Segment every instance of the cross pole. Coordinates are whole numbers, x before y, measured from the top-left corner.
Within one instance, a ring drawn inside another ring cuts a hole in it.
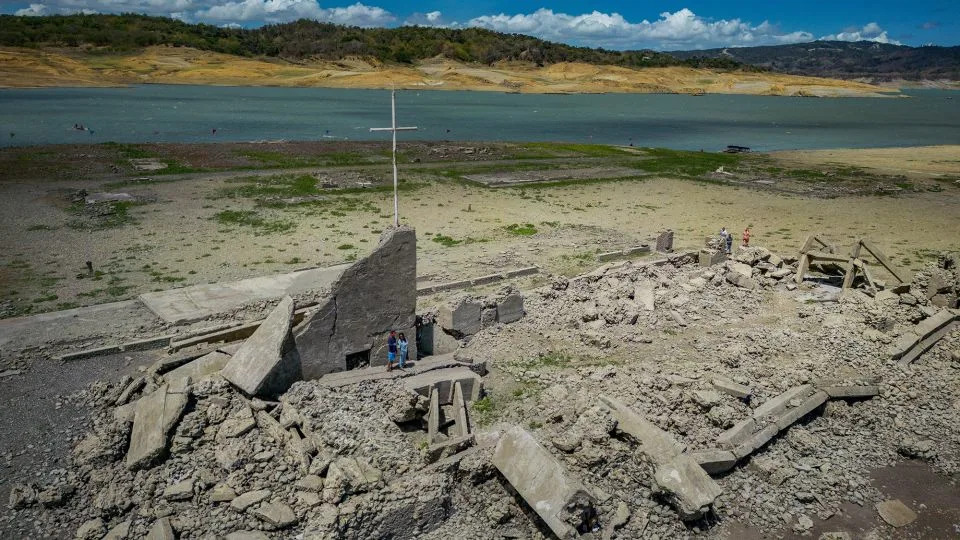
[[[395,218],[394,223],[395,227],[399,227],[398,196],[398,176],[396,159],[397,135],[397,131],[414,131],[418,129],[417,127],[398,127],[396,121],[395,90],[391,90],[391,97],[392,126],[385,128],[370,128],[370,132],[384,131],[388,131],[392,132],[392,156],[393,176],[394,198],[394,210]]]

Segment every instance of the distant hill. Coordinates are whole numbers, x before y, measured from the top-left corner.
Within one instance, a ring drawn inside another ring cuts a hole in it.
[[[779,73],[847,79],[867,79],[878,83],[897,79],[914,80],[960,80],[960,46],[948,47],[931,46],[917,47],[902,46],[869,42],[816,41],[809,43],[787,45],[713,49],[690,51],[672,51],[668,54],[683,59],[702,57],[724,59],[765,68]]]
[[[739,69],[756,70],[725,57],[703,58],[691,55],[681,59],[655,51],[612,51],[565,45],[518,34],[506,34],[478,28],[454,29],[420,27],[378,28],[358,28],[306,20],[251,29],[224,28],[205,24],[190,24],[170,18],[139,15],[95,15],[21,17],[0,14],[0,46],[36,48],[83,48],[91,51],[120,52],[137,51],[153,45],[169,45],[249,57],[273,57],[290,61],[335,60],[357,57],[391,63],[407,64],[439,56],[462,62],[489,64],[504,61],[526,61],[540,65],[575,62],[636,68],[681,66],[717,69]]]

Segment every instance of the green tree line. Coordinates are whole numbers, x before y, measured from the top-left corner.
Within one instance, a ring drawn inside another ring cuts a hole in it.
[[[178,46],[251,57],[274,57],[296,62],[313,59],[336,60],[348,57],[364,57],[390,63],[410,63],[439,55],[464,62],[490,64],[500,61],[526,61],[542,65],[564,62],[578,62],[629,67],[650,67],[683,66],[719,69],[754,69],[727,58],[694,57],[681,59],[652,50],[618,51],[565,45],[518,34],[506,34],[478,28],[456,29],[410,26],[395,28],[367,28],[351,27],[303,19],[291,23],[268,25],[253,29],[219,27],[205,24],[192,24],[169,18],[130,14],[114,15],[79,15],[24,17],[0,15],[0,45],[34,48],[47,47],[84,47],[91,51],[128,52],[154,45]]]

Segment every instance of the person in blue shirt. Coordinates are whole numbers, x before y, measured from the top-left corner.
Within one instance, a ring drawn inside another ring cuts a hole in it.
[[[396,362],[398,347],[398,342],[395,331],[390,331],[389,337],[387,342],[388,348],[388,354],[387,352],[388,360],[387,369],[388,371],[392,370],[395,360]]]
[[[398,350],[399,366],[401,369],[404,368],[407,360],[408,350],[408,342],[405,337],[404,333],[400,333],[398,341]]]

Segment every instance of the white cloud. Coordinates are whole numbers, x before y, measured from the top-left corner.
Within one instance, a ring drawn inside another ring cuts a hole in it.
[[[836,41],[848,41],[852,42],[861,41],[870,41],[880,43],[885,43],[897,45],[901,44],[899,41],[890,39],[886,31],[881,28],[876,22],[871,22],[860,28],[852,28],[836,34],[827,35],[820,38],[821,40]]]
[[[444,27],[457,28],[459,23],[447,21],[443,16],[442,12],[438,11],[432,11],[425,13],[415,12],[407,17],[402,24],[406,26]]]
[[[576,15],[555,12],[549,9],[540,9],[533,13],[511,15],[503,14],[479,16],[464,24],[498,31],[528,34],[545,39],[589,46],[621,49],[649,47],[667,49],[719,47],[788,43],[810,41],[814,38],[809,32],[796,32],[784,33],[777,26],[765,21],[755,26],[739,19],[712,20],[698,16],[686,7],[672,13],[664,11],[656,21],[644,20],[638,23],[631,23],[618,13],[605,13],[597,11]]]
[[[98,12],[92,9],[75,7],[56,7],[52,8],[45,4],[31,4],[26,8],[19,9],[13,13],[17,16],[34,16],[57,15],[65,15],[81,13],[84,14],[93,14]]]
[[[243,0],[227,2],[198,10],[190,15],[191,19],[202,21],[223,22],[257,22],[276,23],[287,22],[303,18],[354,26],[382,26],[395,22],[395,17],[389,12],[379,7],[369,6],[359,3],[344,7],[322,8],[316,0]]]

